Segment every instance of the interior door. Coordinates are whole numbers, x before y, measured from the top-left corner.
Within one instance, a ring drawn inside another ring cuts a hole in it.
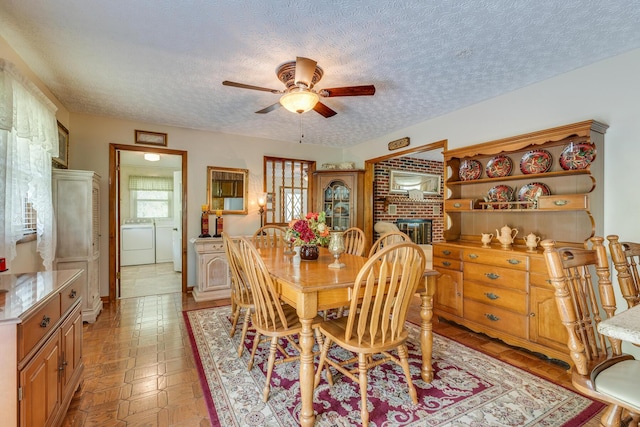
[[[182,270],[182,171],[175,171],[173,177],[174,181],[173,202],[173,211],[174,225],[172,233],[173,261],[174,267],[174,271],[181,272]]]

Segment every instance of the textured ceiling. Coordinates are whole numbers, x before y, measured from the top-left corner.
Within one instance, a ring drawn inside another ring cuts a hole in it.
[[[376,96],[329,98],[322,101],[339,114],[327,119],[312,111],[301,116],[306,143],[347,146],[366,141],[586,65],[640,47],[640,2],[636,0],[603,1],[599,0],[473,0],[450,2],[438,0],[299,0],[223,1],[205,0],[91,0],[0,0],[0,34],[70,111],[182,127],[290,141],[300,140],[300,118],[282,108],[263,115],[253,113],[277,101],[279,95],[222,86],[223,79],[282,90],[275,73],[276,66],[300,55],[315,59],[325,72],[317,88],[375,84]]]

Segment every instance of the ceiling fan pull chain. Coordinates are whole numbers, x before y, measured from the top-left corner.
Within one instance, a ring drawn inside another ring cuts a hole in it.
[[[302,113],[297,113],[299,114],[299,118],[300,122],[299,121],[300,133],[300,138],[299,143],[301,144],[304,137],[303,130],[302,117]]]

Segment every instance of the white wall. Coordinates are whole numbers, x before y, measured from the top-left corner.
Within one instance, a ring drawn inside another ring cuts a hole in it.
[[[168,148],[187,151],[188,169],[187,181],[188,219],[187,235],[189,239],[200,235],[200,206],[206,203],[206,178],[207,166],[218,166],[249,169],[249,192],[248,215],[225,215],[224,222],[225,231],[233,235],[250,235],[260,226],[256,201],[258,193],[262,191],[263,175],[263,156],[268,155],[317,161],[318,166],[323,163],[339,161],[342,157],[342,150],[337,148],[238,136],[128,121],[95,116],[71,113],[69,126],[70,136],[69,161],[71,168],[96,171],[101,177],[101,236],[100,248],[102,260],[100,269],[101,295],[108,295],[108,219],[110,207],[108,201],[109,143],[134,145],[134,129],[168,133]],[[188,243],[188,286],[195,286],[195,254],[192,245]]]
[[[507,94],[358,145],[345,150],[344,157],[359,162],[388,153],[387,142],[406,136],[411,137],[411,147],[447,139],[449,149],[470,145],[567,124],[593,119],[610,125],[605,135],[605,190],[604,218],[596,219],[604,225],[604,235],[617,234],[625,241],[640,241],[640,205],[638,167],[640,156],[640,49],[626,53]],[[625,310],[628,305],[617,292],[618,311]],[[624,350],[640,356],[640,349],[626,344]],[[616,280],[614,271],[611,279]]]

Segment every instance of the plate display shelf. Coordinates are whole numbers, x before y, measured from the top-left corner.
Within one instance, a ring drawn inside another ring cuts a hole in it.
[[[532,231],[543,238],[554,238],[561,242],[583,242],[596,232],[597,219],[603,217],[603,151],[604,135],[608,125],[592,120],[582,122],[455,149],[444,152],[445,170],[445,194],[444,211],[449,220],[449,228],[445,230],[444,236],[446,241],[477,240],[481,233],[492,233],[507,223],[521,232],[520,237]],[[595,156],[592,162],[582,169],[565,170],[562,166],[560,160],[562,154],[571,143],[576,144],[592,144],[595,148]],[[549,152],[552,157],[550,170],[542,173],[525,173],[517,165],[533,150]],[[489,178],[484,171],[487,164],[498,155],[510,157],[514,165],[512,173],[507,176]],[[529,200],[519,200],[517,195],[523,192],[522,188],[537,183],[543,183],[552,193]],[[471,180],[461,180],[459,170],[470,159],[481,163],[483,172],[479,178]],[[492,199],[493,189],[509,186],[514,196],[512,200]],[[573,219],[577,222],[575,226],[567,227],[566,222]]]
[[[433,268],[439,272],[434,300],[434,314],[505,342],[571,364],[571,360],[566,347],[567,333],[559,318],[554,296],[554,288],[549,282],[542,249],[527,250],[523,238],[531,232],[543,239],[555,239],[560,246],[568,245],[581,246],[591,235],[602,235],[604,173],[603,144],[607,125],[591,120],[461,148],[445,151],[445,194],[444,211],[447,227],[444,233],[445,242],[434,242],[433,247]],[[466,159],[480,162],[484,171],[488,161],[498,155],[509,156],[515,166],[509,176],[487,178],[485,174],[474,180],[461,181],[458,168]],[[590,163],[572,162],[586,167],[566,170],[559,163],[560,156],[571,142],[594,144],[596,152]],[[546,173],[525,174],[519,166],[522,156],[533,150],[547,150],[552,157],[552,165]],[[492,189],[503,189],[508,185],[513,191],[492,192],[492,194],[530,194],[520,189],[538,186],[551,193],[533,200],[497,202],[484,200]],[[518,231],[512,246],[505,248],[496,240],[496,235],[505,225]],[[481,246],[481,233],[494,235],[489,247]]]

